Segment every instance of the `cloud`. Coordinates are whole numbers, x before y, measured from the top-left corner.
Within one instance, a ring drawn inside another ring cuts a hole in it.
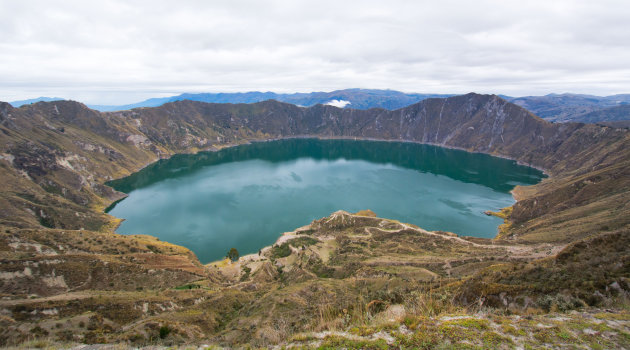
[[[22,0],[0,2],[0,100],[12,100],[43,95],[68,97],[91,103],[127,103],[142,98],[188,92],[244,91],[257,90],[282,92],[323,91],[352,87],[394,89],[411,92],[464,93],[471,91],[518,95],[569,92],[604,94],[627,92],[630,85],[630,48],[626,40],[630,35],[630,8],[625,1],[533,0],[526,3],[508,0],[444,1],[311,1],[217,1],[117,0],[93,2],[79,1]]]
[[[342,100],[332,100],[327,102],[324,104],[340,108],[343,108],[352,103],[350,101]]]

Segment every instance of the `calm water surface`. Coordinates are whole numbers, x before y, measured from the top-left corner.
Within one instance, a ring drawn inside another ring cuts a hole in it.
[[[274,242],[282,232],[290,231],[341,209],[351,212],[369,208],[380,216],[414,224],[429,230],[445,230],[464,235],[483,237],[495,237],[500,219],[482,214],[486,210],[496,210],[514,203],[509,191],[516,185],[536,184],[544,175],[536,169],[517,165],[514,161],[461,151],[409,143],[337,140],[292,139],[239,146],[215,152],[206,152],[194,155],[177,155],[168,160],[162,160],[129,177],[111,182],[111,186],[130,195],[110,209],[110,214],[125,220],[116,232],[124,234],[149,234],[166,241],[188,247],[205,263],[223,258],[231,247],[236,247],[242,255],[255,252]]]

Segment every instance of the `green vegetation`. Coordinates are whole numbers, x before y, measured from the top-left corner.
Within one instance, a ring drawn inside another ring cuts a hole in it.
[[[320,243],[320,240],[317,239],[312,237],[299,237],[289,240],[287,243],[296,248],[299,248],[308,246]]]
[[[159,335],[160,339],[164,339],[165,338],[171,333],[171,329],[166,325],[159,327]]]
[[[252,270],[251,268],[245,265],[243,267],[242,265],[243,274],[240,279],[242,281],[243,281],[247,280],[250,276],[250,274]]]
[[[239,253],[237,249],[235,248],[231,248],[228,252],[226,256],[229,259],[233,262],[238,261],[239,257]]]
[[[175,287],[174,289],[179,290],[185,290],[196,289],[201,288],[201,286],[197,284],[194,284],[190,283],[192,284],[187,284]]]
[[[308,246],[316,244],[320,242],[318,239],[311,237],[298,237],[278,245],[278,244],[272,246],[271,251],[271,259],[276,259],[288,257],[292,252],[291,247],[294,247],[296,249],[302,249]]]
[[[291,255],[291,251],[290,244],[286,242],[279,245],[274,245],[271,249],[271,258],[273,259],[277,259],[286,257],[290,255]]]
[[[323,350],[334,349],[352,349],[381,350],[385,350],[389,349],[387,342],[381,339],[376,341],[362,340],[358,341],[345,338],[335,337],[327,337],[321,345],[317,349]]]

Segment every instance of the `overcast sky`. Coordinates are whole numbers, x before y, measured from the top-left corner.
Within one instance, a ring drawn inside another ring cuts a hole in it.
[[[409,92],[454,93],[476,92],[509,94],[515,96],[568,92],[604,95],[630,92],[630,5],[627,0],[611,1],[522,0],[404,1],[299,1],[295,0],[277,1],[185,1],[104,1],[0,0],[0,100],[8,101],[43,96],[70,98],[88,103],[115,104],[135,102],[149,97],[168,96],[185,92],[228,92],[256,90],[282,92],[328,91],[346,88],[387,88]]]

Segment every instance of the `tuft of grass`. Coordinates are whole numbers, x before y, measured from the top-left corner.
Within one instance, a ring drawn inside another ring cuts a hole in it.
[[[322,350],[329,349],[356,349],[379,350],[385,350],[390,349],[386,341],[382,339],[374,340],[355,340],[339,337],[334,336],[330,336],[325,338],[321,345],[317,348]]]
[[[478,338],[478,333],[474,330],[464,328],[456,326],[450,325],[441,325],[438,327],[438,331],[441,337],[448,339],[453,342],[460,342],[464,341],[469,342],[475,342]]]
[[[479,330],[485,330],[489,329],[489,321],[484,319],[470,318],[463,318],[457,319],[447,321],[442,324],[447,325],[458,326],[466,328],[471,328]]]
[[[481,339],[483,343],[485,348],[497,348],[502,345],[513,345],[513,341],[509,338],[492,331],[487,331],[482,334]]]
[[[630,321],[630,313],[624,313],[626,312],[618,313],[610,313],[606,312],[608,313],[598,313],[593,315],[594,318],[605,320]]]
[[[406,335],[398,333],[395,336],[395,341],[394,345],[399,348],[422,349],[433,349],[443,342],[437,331],[434,327],[426,325],[422,325],[417,332],[410,335]]]
[[[419,291],[415,291],[406,296],[406,300],[404,300],[405,307],[409,315],[414,316],[435,317],[444,314],[456,314],[463,310],[454,301],[452,296],[444,290],[432,290],[432,289],[427,292]]]
[[[527,335],[527,334],[523,329],[517,328],[511,325],[506,324],[502,324],[501,327],[502,332],[508,334],[518,337],[523,337]]]

